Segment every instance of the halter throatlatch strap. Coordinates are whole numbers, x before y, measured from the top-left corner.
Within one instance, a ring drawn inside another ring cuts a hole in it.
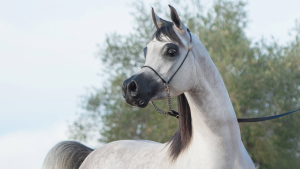
[[[172,109],[170,93],[170,89],[169,84],[172,79],[181,67],[185,61],[189,53],[192,49],[191,45],[192,41],[192,37],[189,29],[187,29],[187,33],[188,32],[190,37],[190,41],[188,45],[188,51],[183,60],[178,68],[167,82],[156,70],[149,66],[145,66],[141,67],[144,68],[146,67],[151,69],[163,82],[165,86],[166,93],[167,99],[168,111],[163,111],[165,110],[160,109],[155,105],[153,101],[150,101],[150,103],[159,114],[165,115],[169,115],[174,117],[179,118],[179,113],[173,110]]]

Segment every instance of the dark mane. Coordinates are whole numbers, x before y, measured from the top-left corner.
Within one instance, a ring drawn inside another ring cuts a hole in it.
[[[169,141],[168,144],[170,144],[170,148],[169,149],[170,155],[173,161],[175,161],[182,151],[184,151],[188,146],[191,140],[192,134],[192,130],[191,113],[189,105],[186,98],[184,94],[182,94],[177,97],[178,101],[179,122],[178,130],[177,131],[174,135]]]
[[[169,21],[162,20],[163,22],[162,27],[160,27],[160,28],[156,30],[157,31],[153,34],[152,39],[156,38],[158,41],[162,41],[163,40],[162,37],[164,36],[168,37],[171,41],[177,42],[180,46],[184,46],[183,45],[181,41],[177,35],[173,28],[173,23],[171,22],[167,22]]]

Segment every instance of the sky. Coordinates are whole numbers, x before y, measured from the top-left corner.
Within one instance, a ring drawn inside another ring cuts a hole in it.
[[[79,105],[81,96],[87,93],[92,86],[101,87],[104,82],[105,78],[101,71],[101,63],[95,56],[98,51],[97,44],[103,44],[106,35],[115,32],[126,35],[130,32],[133,26],[133,19],[130,13],[134,10],[130,5],[131,0],[112,0],[108,1],[98,0],[73,1],[59,0],[46,1],[30,0],[7,1],[1,0],[0,11],[0,168],[19,169],[40,169],[47,153],[57,142],[68,139],[67,132],[68,126],[77,118],[77,114],[82,111]],[[247,36],[258,42],[262,37],[269,39],[273,36],[281,45],[286,43],[293,38],[288,34],[295,25],[295,20],[300,18],[300,1],[292,0],[249,0],[246,8],[250,21],[246,32]],[[202,4],[210,4],[210,1],[206,0]],[[150,8],[149,4],[149,17],[151,17]]]

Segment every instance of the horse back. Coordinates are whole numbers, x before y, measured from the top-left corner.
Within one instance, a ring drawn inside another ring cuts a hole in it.
[[[152,169],[166,168],[166,162],[165,156],[167,149],[165,144],[161,144],[156,142],[149,141],[133,140],[120,140],[122,141],[117,141],[109,143],[97,149],[90,154],[88,156],[81,165],[80,169],[93,169],[97,168],[106,169],[116,169],[114,168],[123,169],[139,169],[143,168],[148,169]]]

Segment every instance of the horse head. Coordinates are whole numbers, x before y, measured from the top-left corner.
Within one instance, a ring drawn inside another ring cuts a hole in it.
[[[145,48],[144,47],[145,64],[141,70],[136,74],[124,81],[123,86],[123,95],[127,102],[128,103],[134,106],[142,107],[146,107],[151,100],[155,100],[166,99],[167,96],[165,90],[166,83],[170,85],[170,96],[174,97],[192,89],[194,82],[195,71],[194,54],[190,51],[192,48],[192,35],[187,28],[181,21],[175,9],[171,6],[170,6],[172,23],[164,20],[155,14],[154,10],[152,8],[152,19],[157,30],[153,35],[151,40]]]

